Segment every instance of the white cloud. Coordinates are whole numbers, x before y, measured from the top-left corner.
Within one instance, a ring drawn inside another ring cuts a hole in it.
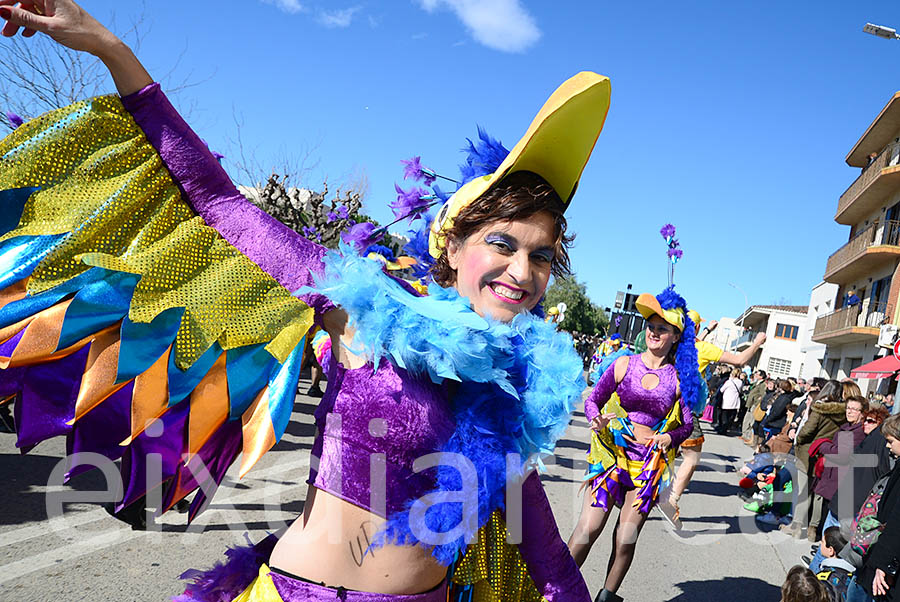
[[[273,5],[284,12],[294,14],[300,13],[305,11],[306,7],[297,0],[260,0],[266,4]]]
[[[441,8],[448,9],[455,13],[469,31],[474,39],[487,47],[506,52],[522,52],[535,43],[540,38],[541,33],[532,15],[528,13],[518,0],[419,0],[420,5],[428,12],[433,12]]]
[[[348,7],[349,8],[332,11],[321,10],[318,17],[319,23],[327,27],[334,28],[344,28],[349,27],[356,13],[361,10],[361,6]]]

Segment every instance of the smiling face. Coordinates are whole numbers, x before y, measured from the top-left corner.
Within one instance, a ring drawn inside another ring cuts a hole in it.
[[[456,271],[455,286],[460,295],[469,299],[473,308],[479,315],[488,316],[501,321],[509,321],[517,314],[535,307],[543,295],[549,280],[554,257],[555,221],[549,213],[541,211],[526,220],[501,221],[491,222],[482,227],[461,242],[450,240],[447,251],[450,267]]]
[[[648,319],[646,327],[646,339],[647,349],[657,355],[667,355],[673,346],[680,338],[680,334],[677,329],[658,315],[653,315]]]

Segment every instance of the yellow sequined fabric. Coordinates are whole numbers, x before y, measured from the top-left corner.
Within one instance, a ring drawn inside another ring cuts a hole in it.
[[[526,564],[519,551],[517,546],[508,542],[508,530],[499,512],[495,511],[485,525],[479,530],[477,543],[469,547],[465,555],[456,568],[452,578],[453,583],[466,586],[473,586],[473,602],[538,602],[545,600],[536,587],[528,572]]]
[[[267,342],[267,350],[282,363],[312,324],[312,310],[195,216],[149,142],[115,95],[86,100],[44,115],[21,126],[0,142],[0,190],[24,187],[39,187],[27,202],[18,227],[2,237],[0,241],[24,235],[68,234],[61,244],[37,266],[28,282],[28,294],[36,294],[65,282],[94,266],[142,275],[129,308],[129,319],[146,323],[170,307],[186,308],[175,344],[175,364],[185,370],[215,341],[226,349]]]

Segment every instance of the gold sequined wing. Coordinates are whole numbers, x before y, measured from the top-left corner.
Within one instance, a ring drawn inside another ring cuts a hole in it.
[[[508,531],[499,511],[495,511],[485,525],[479,530],[477,542],[469,547],[466,553],[455,567],[451,579],[450,600],[461,599],[462,596],[470,594],[472,602],[540,602],[544,599],[529,575],[527,566],[517,546],[508,542]]]
[[[16,401],[18,444],[26,449],[51,436],[67,435],[70,453],[92,451],[112,459],[123,457],[122,471],[136,470],[148,450],[164,449],[164,506],[168,507],[198,487],[208,474],[218,484],[238,454],[243,452],[242,475],[279,439],[287,425],[295,394],[305,335],[312,323],[314,311],[221,236],[190,208],[155,150],[117,97],[107,96],[79,102],[25,123],[0,142],[0,385],[2,398]],[[155,487],[126,474],[123,506]],[[193,501],[191,517],[201,508],[211,489],[205,486]]]

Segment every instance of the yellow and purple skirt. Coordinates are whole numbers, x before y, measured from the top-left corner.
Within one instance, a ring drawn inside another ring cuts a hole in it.
[[[630,419],[624,417],[613,420],[602,432],[591,431],[591,448],[588,453],[589,468],[584,479],[593,497],[592,506],[608,510],[614,505],[622,508],[627,491],[638,490],[633,506],[646,515],[658,502],[660,492],[668,486],[673,477],[670,467],[675,457],[675,450],[671,448],[664,452],[656,445],[649,447],[626,439],[625,435],[633,436]],[[654,430],[665,433],[672,428],[671,416]]]

